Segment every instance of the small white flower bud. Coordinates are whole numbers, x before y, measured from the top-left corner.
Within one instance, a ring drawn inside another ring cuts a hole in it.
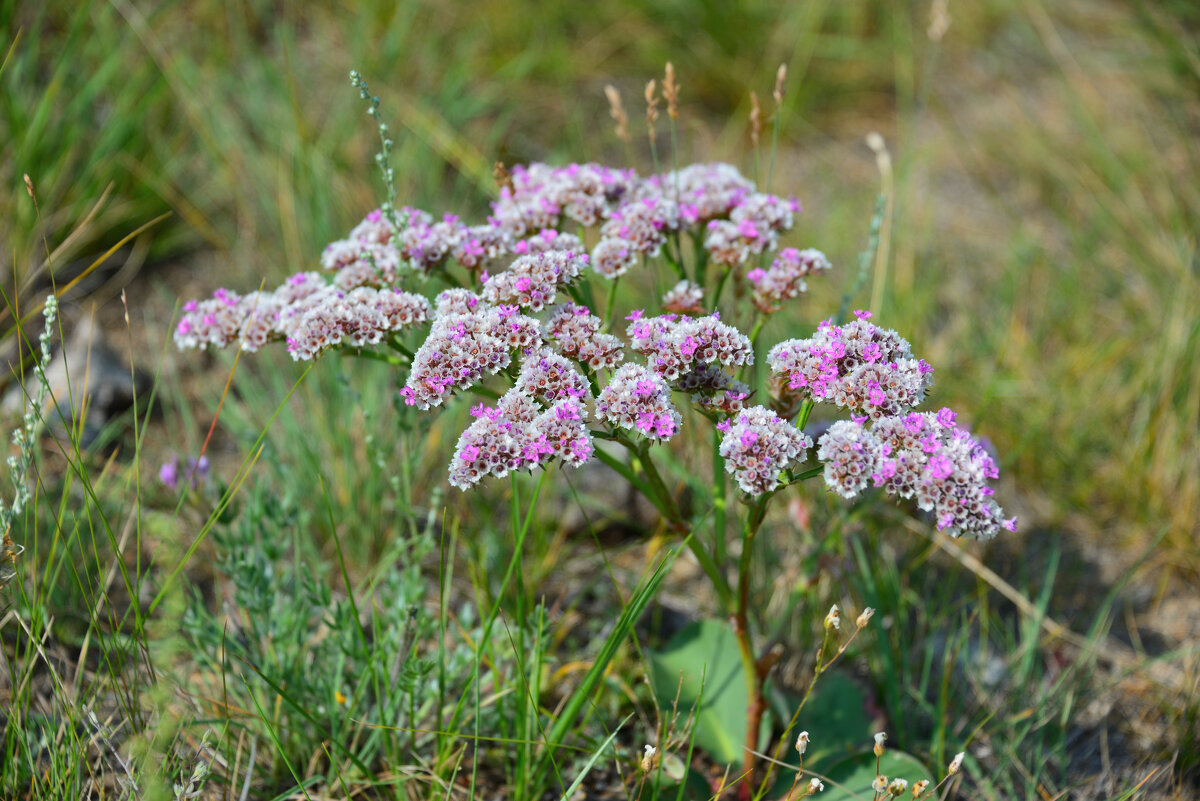
[[[640,762],[640,768],[645,773],[649,773],[657,767],[659,760],[656,747],[646,743],[644,747],[644,753]]]
[[[885,750],[884,746],[887,736],[885,732],[879,732],[874,735],[874,755],[877,757],[881,757]]]
[[[872,783],[872,789],[875,793],[879,794],[886,793],[888,786],[888,777],[884,775],[877,775]]]
[[[876,611],[870,607],[866,607],[856,619],[856,625],[858,629],[862,629],[866,627]]]
[[[888,786],[887,791],[892,797],[897,797],[906,792],[908,788],[908,783],[906,779],[896,778],[891,781]]]
[[[811,795],[824,790],[824,784],[818,779],[814,777],[810,781],[808,789],[808,794]]]
[[[913,785],[912,796],[914,799],[918,799],[924,794],[930,783],[928,780],[920,780]]]
[[[965,752],[958,752],[949,765],[948,770],[948,775],[956,775],[960,770],[965,756]]]
[[[840,630],[840,613],[836,604],[831,607],[831,608],[823,623],[826,630]]]
[[[808,731],[802,731],[798,736],[795,747],[799,755],[803,756],[807,749],[810,738]]]

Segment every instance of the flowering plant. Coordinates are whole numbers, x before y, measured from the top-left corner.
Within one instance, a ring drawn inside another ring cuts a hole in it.
[[[464,491],[513,472],[578,467],[596,458],[615,470],[649,500],[697,558],[733,621],[750,694],[743,767],[753,772],[770,660],[755,653],[747,594],[754,543],[772,500],[789,486],[820,476],[830,491],[851,499],[873,486],[915,502],[946,532],[983,539],[1016,527],[992,498],[997,463],[949,409],[920,412],[934,371],[899,334],[876,323],[871,312],[857,311],[853,320],[826,319],[806,338],[789,338],[770,347],[763,372],[755,361],[765,320],[805,294],[808,279],[826,276],[833,266],[820,251],[785,244],[802,210],[798,199],[766,193],[729,163],[702,163],[648,175],[592,163],[557,166],[537,163],[498,171],[503,185],[487,219],[477,224],[387,202],[321,255],[322,272],[299,272],[273,290],[239,294],[226,288],[185,304],[174,336],[180,348],[238,347],[251,352],[279,340],[296,361],[310,361],[335,348],[386,361],[407,372],[399,392],[405,404],[427,411],[470,394],[474,421],[461,433],[448,465],[448,483]],[[651,449],[689,435],[713,441],[712,537],[707,543],[697,534],[708,522],[687,517]],[[727,555],[726,473],[737,486],[742,502],[741,551],[735,570]],[[619,282],[656,280],[670,275],[670,288],[655,303],[622,309]],[[848,413],[815,438],[806,428],[816,403]],[[387,129],[381,125],[384,147],[380,162],[392,198]],[[827,645],[840,627],[836,607],[826,619]]]

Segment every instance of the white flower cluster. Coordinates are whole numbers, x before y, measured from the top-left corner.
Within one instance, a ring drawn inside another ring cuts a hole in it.
[[[894,331],[878,327],[868,321],[869,312],[857,312],[860,318],[840,327],[828,321],[822,323],[812,338],[787,340],[772,347],[768,355],[768,362],[777,383],[786,382],[787,389],[858,412],[874,420],[898,414],[920,404],[931,381],[932,368],[924,361],[914,358],[909,343]]]
[[[867,430],[860,420],[835,422],[821,438],[818,456],[825,464],[824,478],[829,488],[850,499],[866,488],[868,480],[901,498],[914,498],[919,508],[932,514],[939,529],[948,531],[952,536],[968,535],[987,540],[1003,529],[1016,531],[1016,518],[1005,519],[987,481],[998,478],[998,468],[986,449],[964,429],[955,424],[956,414],[946,407],[936,413],[911,413],[906,416],[883,418]]]
[[[563,399],[544,411],[530,395],[515,389],[502,396],[495,407],[477,406],[471,412],[477,418],[460,437],[450,464],[449,481],[453,485],[465,491],[487,476],[502,477],[514,470],[535,468],[556,457],[566,465],[577,466],[590,458],[593,448],[580,403],[573,399]]]
[[[661,376],[638,364],[628,363],[617,369],[608,384],[601,392],[596,401],[597,418],[628,430],[637,430],[647,437],[659,441],[670,439],[678,430],[683,419],[670,400],[670,389]]]
[[[725,461],[725,470],[734,476],[743,492],[749,495],[760,495],[772,491],[779,485],[781,473],[801,458],[812,443],[811,439],[772,411],[761,406],[756,406],[744,410],[724,425],[726,429],[719,447],[719,453]]]
[[[750,339],[735,328],[720,321],[717,313],[705,317],[691,318],[671,314],[648,318],[643,318],[635,312],[627,331],[633,350],[644,355],[650,368],[672,382],[691,370],[693,365],[719,363],[725,366],[740,366],[753,363],[753,348]]]

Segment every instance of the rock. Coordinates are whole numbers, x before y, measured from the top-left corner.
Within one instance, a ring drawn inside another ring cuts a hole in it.
[[[129,364],[108,344],[104,331],[90,314],[81,317],[70,330],[65,346],[57,349],[44,372],[49,389],[42,411],[43,421],[61,430],[74,425],[82,412],[86,412],[81,429],[80,447],[86,447],[93,442],[106,423],[132,406],[135,396],[148,397],[151,384],[150,377],[141,370],[131,371]],[[1,407],[6,418],[19,418],[23,413],[29,398],[36,397],[39,390],[39,377],[27,367],[25,385],[10,387]],[[72,315],[69,307],[60,311],[66,327]],[[16,371],[10,360],[10,370]]]

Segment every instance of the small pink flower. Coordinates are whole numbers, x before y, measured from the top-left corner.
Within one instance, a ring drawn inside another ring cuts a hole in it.
[[[939,481],[949,477],[953,472],[953,465],[950,459],[943,455],[936,455],[930,459],[928,465],[930,474],[932,478]]]

